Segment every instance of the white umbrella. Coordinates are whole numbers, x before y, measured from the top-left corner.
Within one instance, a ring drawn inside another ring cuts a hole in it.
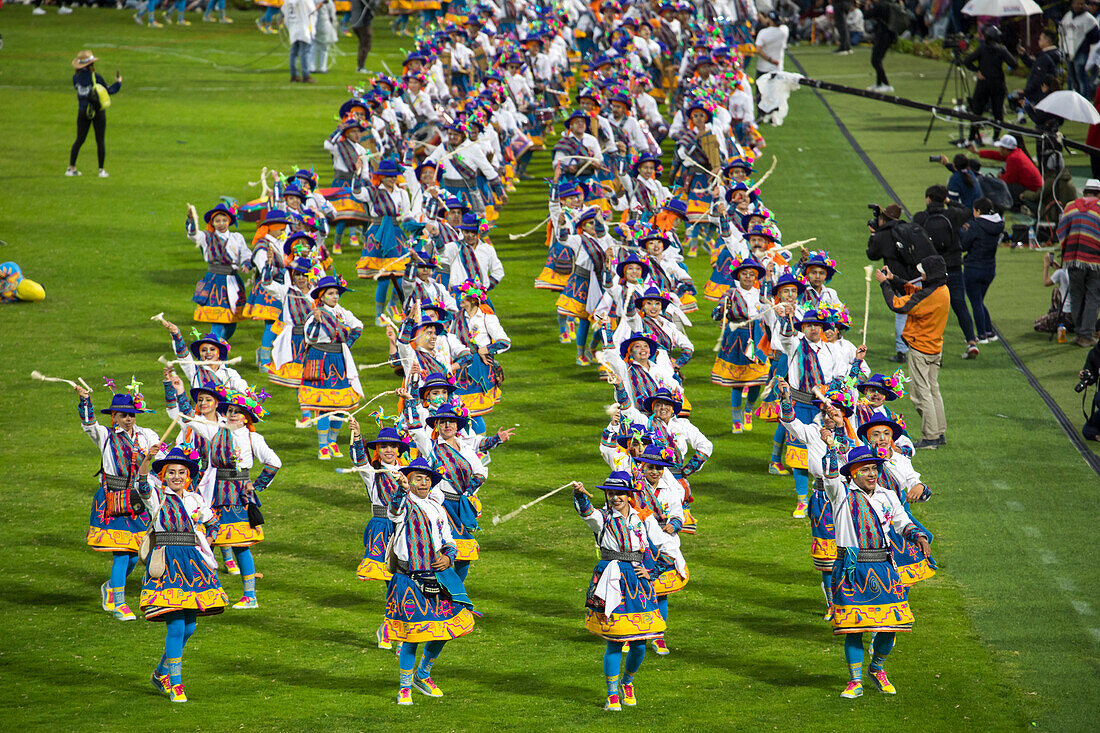
[[[1067,120],[1090,124],[1100,124],[1100,114],[1092,103],[1076,91],[1063,90],[1050,93],[1035,106],[1037,110],[1058,116]]]
[[[1040,6],[1033,0],[969,0],[961,11],[964,15],[975,16],[1008,17],[1037,15],[1042,13]]]

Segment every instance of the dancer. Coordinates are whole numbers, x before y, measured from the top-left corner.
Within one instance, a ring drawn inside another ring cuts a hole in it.
[[[719,352],[711,371],[711,383],[731,388],[732,434],[739,434],[753,430],[752,417],[763,386],[767,381],[769,363],[767,354],[760,344],[765,338],[763,325],[760,282],[764,278],[765,268],[750,255],[742,260],[731,260],[730,269],[735,282],[722,297],[722,303],[713,309],[711,318],[723,324]]]
[[[214,335],[227,341],[231,338],[242,315],[242,309],[245,303],[245,292],[239,273],[251,268],[250,251],[240,233],[228,231],[229,226],[237,224],[236,214],[222,202],[205,213],[203,218],[207,225],[205,231],[198,231],[192,218],[187,220],[187,236],[201,248],[208,270],[196,286],[192,299],[196,306],[193,317],[197,322],[211,323],[211,331]]]
[[[182,656],[185,645],[195,631],[198,617],[221,614],[229,601],[216,576],[217,563],[202,529],[213,517],[210,506],[197,489],[199,474],[198,454],[188,446],[175,446],[162,459],[152,460],[153,452],[148,452],[139,468],[138,491],[153,517],[149,535],[149,552],[140,603],[146,619],[165,622],[164,654],[149,679],[154,688],[167,694],[173,703],[187,702],[182,677]],[[158,479],[156,488],[150,484],[148,474],[150,464]]]
[[[171,322],[162,319],[162,323],[171,334],[173,349],[180,367],[190,384],[196,388],[210,382],[216,385],[224,385],[231,390],[239,392],[247,391],[247,385],[238,372],[226,363],[231,349],[230,345],[223,339],[213,334],[200,335],[196,330],[192,329],[193,340],[190,345],[186,344],[178,326]]]
[[[487,293],[473,282],[467,281],[458,287],[461,308],[452,322],[450,331],[469,352],[458,359],[454,373],[459,399],[472,418],[474,432],[485,433],[484,415],[488,414],[501,399],[501,384],[503,380],[503,371],[496,359],[497,355],[510,349],[511,342],[501,325],[499,319],[485,303]]]
[[[149,453],[155,453],[160,440],[154,431],[136,426],[136,416],[147,412],[136,381],[132,381],[128,393],[114,392],[110,407],[99,411],[110,416],[110,427],[101,425],[95,417],[89,391],[81,386],[74,387],[79,398],[78,409],[82,430],[98,447],[101,455],[100,484],[94,497],[86,543],[98,552],[112,552],[113,558],[109,579],[100,587],[102,608],[123,622],[136,619],[125,600],[126,579],[137,563],[139,546],[149,524],[149,514],[137,491],[139,465]],[[114,380],[105,380],[109,389],[114,390]]]

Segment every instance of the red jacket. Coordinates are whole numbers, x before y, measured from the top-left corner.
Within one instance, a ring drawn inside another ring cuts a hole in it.
[[[1018,184],[1030,191],[1038,191],[1043,185],[1042,175],[1036,166],[1023,150],[1018,148],[1011,151],[1006,155],[1000,150],[985,150],[979,151],[979,157],[1003,161],[1005,165],[1000,177],[1006,184]]]

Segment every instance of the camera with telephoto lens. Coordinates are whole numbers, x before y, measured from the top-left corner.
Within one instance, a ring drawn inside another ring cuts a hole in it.
[[[1074,390],[1077,393],[1081,393],[1089,386],[1093,384],[1097,381],[1097,377],[1089,369],[1084,369],[1081,373],[1080,381],[1075,385]]]
[[[873,216],[867,223],[868,226],[877,230],[879,226],[879,220],[884,215],[881,206],[876,203],[870,203],[866,205],[872,212]]]

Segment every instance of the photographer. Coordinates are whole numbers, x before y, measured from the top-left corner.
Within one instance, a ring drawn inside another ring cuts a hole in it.
[[[963,207],[972,208],[975,202],[984,196],[981,184],[973,168],[972,162],[964,153],[957,153],[951,161],[944,155],[940,155],[938,159],[930,156],[930,162],[939,161],[951,174],[947,184],[948,196],[951,200],[960,203]]]
[[[991,115],[998,124],[995,128],[998,132],[1003,121],[1004,103],[1007,92],[1004,70],[1006,65],[1013,70],[1018,66],[1017,62],[1001,42],[1002,38],[999,29],[993,26],[987,26],[984,32],[984,38],[975,50],[964,59],[963,64],[969,69],[977,72],[977,79],[971,99],[971,114],[984,115],[988,107]],[[980,140],[979,124],[973,123],[970,129],[970,140]]]
[[[963,332],[967,345],[963,358],[969,359],[976,358],[979,352],[972,318],[967,307],[959,231],[972,217],[970,209],[947,202],[948,188],[937,184],[926,189],[926,210],[914,214],[912,222],[926,231],[938,254],[942,256],[945,262],[951,307]]]
[[[915,266],[924,257],[935,254],[934,245],[923,230],[911,223],[900,221],[901,209],[896,203],[883,208],[875,204],[869,204],[874,217],[867,222],[870,233],[866,253],[869,260],[882,260],[892,274],[910,283],[921,277]],[[905,363],[908,347],[902,337],[906,322],[905,313],[895,313],[895,355],[887,360],[896,363]]]
[[[1089,386],[1096,384],[1100,370],[1100,344],[1092,348],[1088,354],[1084,365],[1079,374],[1079,382],[1075,387],[1075,392],[1082,393]],[[1082,428],[1082,435],[1089,440],[1100,441],[1100,391],[1094,394],[1090,413],[1085,424]]]

